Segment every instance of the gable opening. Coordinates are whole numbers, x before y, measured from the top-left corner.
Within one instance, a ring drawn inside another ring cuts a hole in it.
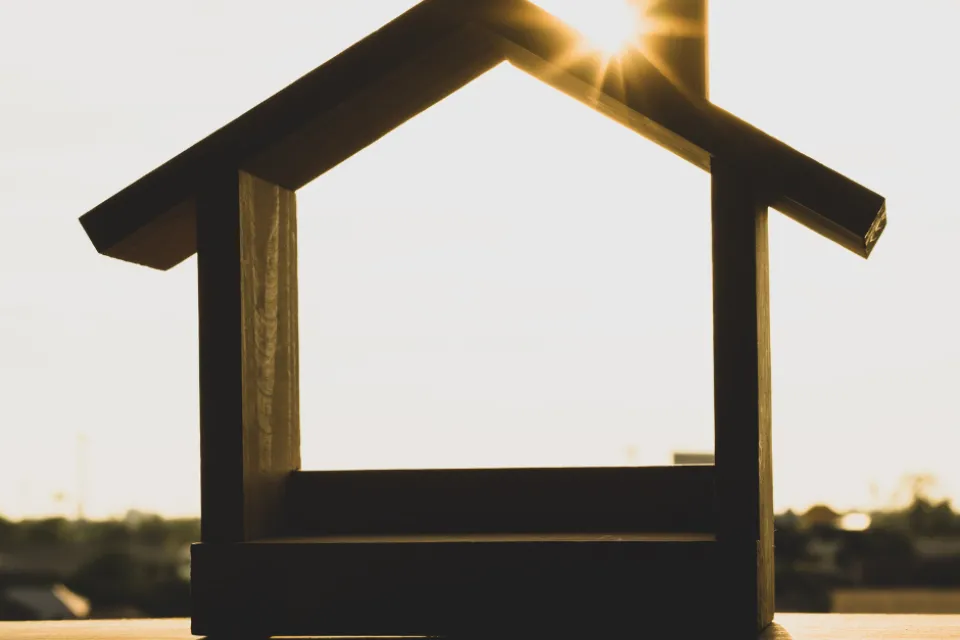
[[[675,453],[710,453],[713,447],[709,176],[696,167],[508,64],[500,65],[298,191],[301,443],[304,469],[395,469],[671,465]]]

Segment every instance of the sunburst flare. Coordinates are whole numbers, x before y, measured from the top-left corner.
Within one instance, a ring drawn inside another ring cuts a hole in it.
[[[702,27],[699,23],[674,16],[657,16],[657,7],[662,0],[528,0],[569,25],[582,36],[574,48],[553,62],[559,66],[569,66],[588,58],[597,61],[595,86],[601,88],[608,76],[617,71],[624,56],[639,52],[661,73],[679,87],[679,81],[675,73],[651,44],[652,39],[659,37],[689,37],[702,36]]]

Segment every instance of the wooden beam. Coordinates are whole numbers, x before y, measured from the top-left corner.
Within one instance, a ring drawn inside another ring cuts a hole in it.
[[[466,30],[468,13],[462,9],[459,0],[425,0],[418,5],[92,209],[80,221],[99,253],[159,269],[169,269],[196,252],[196,242],[192,232],[193,198],[213,173],[240,167],[293,191],[503,60],[497,45]]]
[[[551,533],[577,531],[604,532],[714,532],[714,468],[710,466],[650,467],[342,471],[303,471],[291,475],[286,496],[286,535],[374,534],[521,532]]]
[[[580,52],[581,37],[577,32],[527,0],[495,0],[484,4],[477,20],[502,37],[505,55],[515,66],[609,116],[709,172],[713,158],[738,163],[751,174],[766,203],[864,258],[868,256],[886,225],[885,198],[830,169],[709,102],[676,86],[669,76],[640,51],[633,51],[610,63],[599,53]]]
[[[504,61],[502,50],[488,32],[465,24],[429,49],[406,59],[391,73],[343,98],[341,102],[332,108],[320,111],[296,130],[243,161],[243,168],[292,189],[298,189],[363,149]]]
[[[648,58],[657,61],[657,65],[684,93],[704,99],[708,98],[709,88],[707,0],[646,0],[647,9],[646,16],[654,28],[644,38],[643,49]]]
[[[715,161],[712,172],[712,228],[713,268],[715,449],[716,462],[717,532],[728,611],[736,618],[728,622],[736,631],[760,631],[772,621],[774,610],[773,508],[771,437],[771,388],[767,209],[748,173],[737,165]]]
[[[748,637],[717,632],[716,615],[722,604],[715,595],[724,582],[716,570],[716,542],[665,537],[660,540],[613,540],[493,541],[467,538],[442,542],[345,540],[272,541],[238,544],[201,544],[192,546],[193,634],[215,637],[322,636],[446,636],[470,638],[572,638],[642,636],[691,637]],[[690,633],[695,627],[709,636]]]
[[[299,435],[296,214],[294,193],[251,175],[235,171],[218,175],[198,197],[197,214],[199,322],[200,344],[201,508],[202,539],[206,542],[242,542],[274,533],[281,521],[282,492],[286,476],[300,466]]]

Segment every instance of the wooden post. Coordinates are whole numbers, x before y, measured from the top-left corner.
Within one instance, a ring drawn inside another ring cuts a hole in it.
[[[712,170],[712,214],[716,483],[718,518],[717,536],[721,561],[720,584],[728,586],[720,596],[729,604],[723,608],[731,613],[731,631],[744,632],[751,626],[758,632],[772,622],[774,610],[774,578],[771,433],[771,394],[767,206],[757,187],[739,167],[714,159]]]
[[[300,467],[298,383],[298,339],[296,213],[294,193],[246,173],[235,171],[215,176],[197,198],[198,293],[199,299],[202,541],[206,543],[241,542],[268,536],[279,531],[281,496],[286,475]]]
[[[644,46],[650,56],[663,62],[667,68],[665,72],[676,81],[683,92],[703,98],[708,98],[709,76],[707,49],[707,0],[646,0],[649,7],[648,16],[661,28],[646,36]]]

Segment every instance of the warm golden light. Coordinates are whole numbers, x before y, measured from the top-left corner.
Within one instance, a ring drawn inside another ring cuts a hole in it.
[[[683,84],[663,54],[662,47],[651,47],[651,36],[660,40],[679,37],[701,38],[705,36],[702,23],[663,11],[664,7],[655,0],[528,0],[581,34],[581,40],[551,61],[557,67],[565,69],[589,59],[597,64],[595,84],[599,90],[610,78],[619,75],[625,54],[639,53],[668,80],[680,88]]]
[[[869,514],[852,512],[843,516],[840,523],[841,528],[848,531],[863,531],[869,528],[871,521]]]
[[[641,9],[642,3],[637,0],[533,0],[534,3],[570,25],[582,34],[589,48],[598,50],[608,57],[613,57],[631,48],[640,46],[645,29],[644,13]]]

